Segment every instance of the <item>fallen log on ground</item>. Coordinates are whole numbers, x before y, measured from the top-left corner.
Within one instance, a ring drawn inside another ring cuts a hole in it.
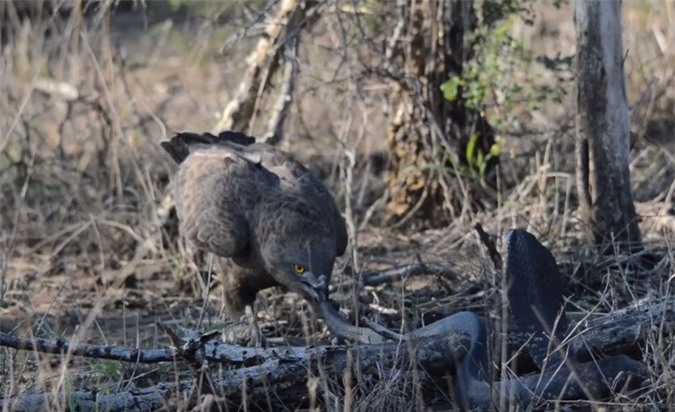
[[[313,374],[318,374],[318,364],[339,381],[351,365],[358,365],[359,370],[349,373],[355,377],[363,376],[380,377],[381,370],[403,369],[411,364],[410,352],[415,354],[415,362],[424,371],[423,378],[452,374],[468,346],[469,337],[465,334],[449,332],[445,339],[438,338],[447,328],[431,325],[427,326],[418,342],[391,342],[351,347],[322,346],[314,348],[293,347],[249,348],[208,341],[192,356],[186,356],[182,347],[150,350],[142,350],[100,345],[76,345],[64,340],[20,339],[8,334],[0,333],[0,346],[58,354],[65,354],[140,363],[198,360],[204,364],[221,364],[241,368],[224,372],[219,377],[211,378],[213,388],[230,402],[238,401],[263,402],[268,389],[279,391],[288,402],[304,398],[307,394],[307,379]],[[590,320],[579,322],[573,337],[569,339],[572,349],[582,358],[585,353],[620,353],[627,348],[633,348],[661,328],[671,328],[675,322],[675,298],[666,298],[653,302],[647,302]],[[184,397],[198,388],[192,379],[175,383],[162,383],[148,388],[108,395],[101,393],[77,391],[65,394],[35,394],[0,401],[0,407],[12,410],[34,410],[37,405],[52,405],[67,396],[69,405],[78,405],[81,409],[130,410],[153,409],[152,405],[165,405],[167,400],[177,396]],[[552,382],[545,393],[531,390],[536,383],[547,382],[546,376],[532,375],[517,380],[502,382],[499,386],[505,389],[511,387],[522,388],[508,396],[520,399],[526,392],[545,400],[548,393],[558,393],[559,384],[568,379],[563,377]],[[595,369],[584,372],[584,376],[608,372],[607,376],[613,376],[612,361]],[[565,395],[573,398],[585,389],[580,385],[571,384]],[[613,383],[610,379],[592,392],[604,395]],[[485,389],[481,392],[484,398],[498,399],[497,395]],[[516,346],[522,337],[510,334],[509,343]],[[629,372],[639,375],[644,371],[634,366]],[[407,344],[415,345],[416,349],[412,352],[406,349]],[[247,398],[241,394],[246,382]],[[598,383],[594,378],[589,382]]]
[[[491,385],[485,382],[473,381],[458,397],[465,397],[460,402],[467,410],[480,411],[512,409],[533,410],[547,402],[584,399],[593,400],[605,399],[619,392],[628,396],[634,395],[641,390],[641,386],[647,376],[647,368],[643,363],[623,356],[568,366],[564,365],[554,370],[548,370],[541,374],[534,374],[496,382]]]
[[[575,354],[577,359],[582,362],[588,361],[599,355],[606,354],[634,354],[649,335],[662,329],[671,330],[675,327],[675,297],[644,299],[629,307],[623,308],[609,314],[589,315],[574,323],[563,342],[562,349],[569,348],[570,352]],[[524,346],[528,337],[520,332],[509,333],[508,342],[509,347],[516,349]]]
[[[595,353],[627,353],[632,351],[639,345],[652,333],[659,333],[664,329],[672,331],[675,324],[675,297],[656,299],[646,299],[638,302],[633,306],[621,309],[611,314],[578,323],[570,340],[571,349],[580,360],[591,359]]]
[[[346,375],[356,381],[365,376],[373,382],[382,378],[383,371],[408,371],[414,368],[421,372],[423,381],[427,376],[441,376],[454,370],[456,363],[464,357],[469,343],[469,336],[453,332],[444,338],[422,339],[415,342],[390,342],[381,344],[350,347],[340,346],[301,347],[251,348],[234,346],[212,341],[206,342],[192,354],[185,355],[183,348],[200,339],[189,338],[182,347],[169,350],[175,360],[185,360],[201,364],[195,370],[200,379],[185,379],[173,384],[169,376],[166,382],[151,387],[113,394],[105,394],[99,391],[78,391],[54,394],[50,393],[34,394],[0,400],[0,410],[27,411],[49,409],[49,405],[66,405],[73,410],[139,411],[159,409],[178,397],[185,400],[197,394],[211,393],[214,397],[235,407],[246,403],[264,405],[272,392],[276,401],[296,402],[307,397],[307,381],[312,376],[330,376],[333,383],[341,383]],[[102,346],[98,350],[88,349],[63,341],[43,342],[33,348],[50,348],[46,353],[54,353],[51,348],[59,347],[74,354],[112,359],[114,355],[120,360],[134,361],[130,354],[135,353],[137,361],[158,359],[141,350]],[[0,344],[25,349],[31,348],[30,342],[0,334]],[[220,371],[220,365],[236,366],[240,369]],[[208,384],[197,381],[205,380]]]
[[[335,336],[347,337],[362,342],[361,346],[277,347],[267,349],[242,347],[214,341],[219,332],[199,333],[190,329],[178,333],[159,323],[159,328],[171,337],[174,348],[155,350],[143,350],[72,343],[64,340],[22,339],[0,332],[0,345],[22,350],[108,359],[137,363],[182,362],[192,374],[188,379],[183,373],[175,376],[175,383],[163,383],[143,389],[113,394],[94,392],[78,392],[54,394],[36,394],[0,400],[0,408],[15,410],[35,410],[58,404],[78,409],[135,410],[155,409],[178,399],[191,406],[207,401],[251,409],[257,404],[272,407],[270,393],[275,405],[286,404],[303,407],[308,396],[316,396],[317,391],[307,386],[320,380],[322,392],[347,391],[357,383],[362,390],[377,382],[392,383],[397,378],[411,376],[416,385],[445,396],[443,385],[425,383],[454,375],[456,400],[463,408],[484,410],[513,404],[525,406],[539,401],[604,398],[624,389],[637,390],[648,376],[646,364],[621,354],[628,352],[640,359],[639,345],[655,333],[671,328],[675,319],[675,300],[671,297],[644,302],[599,318],[570,322],[565,313],[558,270],[553,256],[530,234],[519,229],[507,232],[508,254],[504,271],[507,277],[509,304],[519,332],[505,334],[510,345],[520,345],[533,359],[541,373],[498,381],[489,380],[494,367],[489,358],[489,331],[496,330],[486,319],[471,312],[460,312],[413,331],[399,334],[375,325],[368,328],[354,326],[347,322],[326,297],[313,308],[321,315]],[[562,326],[552,339],[549,331]]]

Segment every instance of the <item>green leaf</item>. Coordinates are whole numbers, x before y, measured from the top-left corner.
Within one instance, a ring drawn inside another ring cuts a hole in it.
[[[459,89],[462,84],[461,79],[457,76],[453,76],[447,81],[441,85],[441,90],[446,100],[451,102],[456,101],[459,97]]]
[[[469,167],[472,168],[472,167],[474,163],[474,156],[476,148],[476,145],[478,141],[478,137],[479,137],[477,133],[473,133],[470,137],[468,142],[467,144],[466,153],[465,153],[467,161]]]

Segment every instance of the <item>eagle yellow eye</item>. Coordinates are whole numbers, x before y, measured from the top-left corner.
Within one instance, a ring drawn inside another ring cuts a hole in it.
[[[296,273],[301,274],[305,272],[307,270],[302,266],[298,265],[294,265],[293,268]]]

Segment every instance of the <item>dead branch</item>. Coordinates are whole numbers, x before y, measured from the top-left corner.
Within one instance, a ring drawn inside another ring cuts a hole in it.
[[[574,365],[572,369],[565,367],[558,369],[548,370],[543,373],[501,381],[492,385],[482,382],[473,382],[460,396],[467,397],[461,402],[469,410],[479,410],[484,411],[495,410],[500,399],[507,399],[506,404],[517,406],[525,410],[538,410],[535,405],[553,401],[587,399],[605,399],[616,393],[622,393],[633,396],[640,388],[647,376],[647,367],[642,363],[624,356],[620,356],[595,362]]]
[[[315,348],[288,347],[263,349],[238,347],[211,341],[205,345],[204,354],[208,361],[234,365],[245,365],[245,367],[220,373],[213,372],[209,378],[216,397],[234,406],[246,401],[264,405],[271,388],[275,394],[275,399],[285,402],[296,401],[306,396],[306,385],[308,377],[318,374],[320,369],[329,376],[340,377],[353,369],[359,369],[350,373],[356,379],[364,375],[374,379],[383,378],[381,370],[407,370],[416,364],[429,376],[442,376],[454,370],[455,364],[465,356],[468,336],[457,334],[444,339],[434,338],[416,342],[414,349],[406,350],[397,342],[369,346],[349,347],[322,346]],[[170,403],[173,397],[194,391],[196,383],[191,379],[173,383],[163,383],[147,388],[107,395],[96,392],[81,391],[55,394],[34,394],[21,397],[0,400],[0,408],[18,411],[40,410],[53,403],[66,404],[77,410],[103,410],[114,411],[155,410]],[[405,345],[414,344],[408,341]],[[220,368],[212,368],[215,372]]]
[[[308,5],[296,0],[282,0],[276,15],[266,23],[265,30],[247,59],[248,67],[236,93],[225,108],[214,131],[231,130],[244,131],[249,129],[258,101],[268,86],[269,81],[279,68],[279,60],[284,50],[286,55],[284,82],[275,112],[269,125],[267,134],[281,128],[290,102],[288,98],[293,92],[297,70],[295,58],[299,41],[299,36],[302,26],[313,19],[306,19]]]
[[[217,403],[238,410],[245,401],[250,405],[268,405],[267,400],[272,395],[276,405],[296,405],[307,397],[307,382],[313,375],[300,363],[286,364],[279,362],[268,362],[261,365],[227,372],[221,377],[212,379],[213,386],[217,391],[216,395],[209,394],[203,397],[201,405]],[[150,387],[106,395],[95,391],[75,391],[66,393],[62,392],[55,394],[45,393],[33,394],[0,401],[1,408],[18,412],[41,410],[50,410],[49,405],[68,405],[70,410],[88,411],[103,410],[111,412],[120,411],[138,411],[163,410],[168,405],[175,404],[176,397],[184,398],[195,390],[195,382],[191,380],[184,380],[177,383],[162,383]],[[428,375],[423,375],[419,381],[424,382],[429,380]],[[404,377],[408,373],[402,372],[397,376]]]
[[[380,370],[403,370],[415,363],[430,377],[442,376],[455,370],[457,362],[465,356],[469,336],[465,334],[448,332],[446,322],[439,321],[437,326],[430,325],[412,333],[417,339],[354,347],[334,346],[323,346],[315,348],[291,347],[261,348],[246,348],[208,340],[209,335],[191,334],[187,341],[207,342],[199,349],[207,366],[214,363],[242,367],[209,379],[216,398],[239,405],[244,400],[241,389],[246,381],[248,401],[263,402],[270,388],[287,401],[303,397],[308,376],[321,368],[331,376],[341,376],[356,364],[361,369],[350,376],[380,376]],[[562,393],[566,399],[576,399],[588,390],[600,397],[613,389],[613,377],[628,375],[640,378],[645,373],[640,363],[623,357],[619,363],[614,358],[594,363],[574,365],[573,371],[547,372],[540,376],[515,379],[503,382],[492,389],[479,382],[474,383],[471,402],[489,402],[497,396],[506,396],[516,401],[555,399]],[[675,298],[670,298],[652,302],[643,302],[635,306],[595,319],[580,322],[568,342],[579,360],[590,357],[591,352],[620,353],[622,348],[633,346],[650,331],[675,321]],[[164,383],[148,388],[110,395],[83,391],[64,394],[37,394],[0,401],[0,407],[15,410],[34,410],[56,402],[77,405],[81,411],[102,407],[107,410],[130,410],[155,409],[177,395],[196,390],[194,380],[172,384]],[[2,333],[0,337],[0,345],[49,353],[70,353],[74,355],[135,362],[173,361],[183,359],[178,349],[153,350],[135,350],[111,346],[77,345],[66,341],[24,340]],[[401,350],[401,345],[416,345],[414,350]],[[177,343],[186,342],[186,338],[180,338]],[[599,377],[609,377],[609,382]]]
[[[97,359],[105,359],[135,363],[148,363],[171,362],[185,359],[186,347],[190,352],[203,351],[204,361],[214,363],[241,366],[259,364],[274,359],[286,362],[300,362],[304,364],[310,362],[316,357],[329,357],[336,363],[340,353],[355,349],[365,354],[387,353],[397,351],[398,342],[391,342],[367,346],[358,346],[351,349],[343,346],[321,346],[316,348],[292,347],[253,348],[234,345],[212,340],[214,332],[203,334],[187,329],[182,332],[183,337],[172,338],[177,348],[151,350],[133,349],[110,345],[98,345],[76,344],[63,339],[51,340],[39,338],[31,339],[22,339],[0,331],[0,346],[52,354],[66,354]],[[425,351],[435,351],[443,348],[448,359],[461,360],[469,343],[470,337],[464,333],[455,331],[451,328],[443,327],[445,323],[441,320],[433,329],[434,333],[419,334],[419,338],[434,338],[434,342],[420,343],[418,360],[423,363],[427,362]],[[178,332],[172,331],[171,336],[179,336]]]
[[[260,38],[253,50],[247,59],[248,67],[236,93],[225,108],[218,123],[213,132],[232,129],[240,131],[247,126],[249,121],[252,116],[256,98],[261,88],[265,86],[262,82],[262,75],[264,68],[269,65],[276,59],[278,50],[275,49],[283,28],[298,5],[296,0],[283,0],[280,5],[276,15],[267,22],[264,33]]]
[[[452,269],[438,264],[430,263],[416,263],[412,264],[404,265],[383,271],[379,271],[368,273],[362,276],[363,285],[368,286],[372,286],[389,283],[409,277],[427,274],[432,274],[453,279],[461,278],[461,274]]]
[[[295,85],[298,69],[298,64],[297,60],[300,37],[300,24],[299,20],[304,19],[304,13],[299,13],[294,15],[289,26],[289,31],[293,31],[293,35],[287,39],[284,48],[284,65],[282,84],[273,113],[270,118],[266,132],[263,137],[264,141],[269,144],[276,145],[283,139],[283,126],[294,95]]]
[[[675,297],[666,297],[668,298],[642,300],[631,306],[595,319],[591,319],[580,322],[568,334],[572,352],[576,354],[578,360],[582,361],[592,359],[593,355],[600,353],[629,353],[647,338],[650,333],[664,328],[672,330],[675,320]]]
[[[155,363],[173,361],[177,358],[179,352],[175,349],[166,349],[146,350],[125,348],[113,345],[96,345],[72,343],[66,340],[52,340],[40,338],[26,339],[22,339],[0,331],[0,346],[8,347],[19,350],[29,350],[43,353],[63,355],[67,354],[98,359],[104,359],[136,363]]]
[[[652,331],[664,329],[671,330],[675,325],[675,297],[641,301],[632,306],[617,311],[592,318],[589,317],[576,322],[571,322],[572,326],[567,333],[567,337],[562,343],[562,347],[569,347],[570,352],[574,354],[577,360],[581,362],[589,361],[603,354],[634,354]],[[513,349],[523,347],[529,336],[516,332],[509,333],[508,344]]]
[[[501,255],[498,251],[494,239],[486,232],[481,224],[478,223],[474,225],[474,229],[478,236],[480,242],[479,244],[483,249],[489,258],[493,265],[495,270],[498,271],[502,269],[503,263]]]
[[[383,284],[388,284],[410,277],[432,274],[450,279],[455,279],[463,277],[462,274],[450,268],[439,264],[419,262],[411,264],[399,265],[384,270],[368,272],[360,276],[360,283],[364,286],[377,286]],[[349,286],[355,284],[357,280],[350,280],[335,286],[331,286],[330,291],[334,291],[341,287]]]
[[[149,388],[107,395],[101,394],[95,391],[75,391],[67,393],[60,392],[56,394],[46,393],[32,394],[20,397],[0,400],[0,406],[4,410],[9,410],[17,412],[25,412],[41,410],[57,410],[64,409],[64,405],[69,405],[69,410],[92,411],[97,410],[118,411],[139,411],[160,410],[167,405],[167,400],[171,398],[175,393],[179,393],[189,389],[189,385],[184,388],[182,383],[178,385],[171,383],[163,383]]]

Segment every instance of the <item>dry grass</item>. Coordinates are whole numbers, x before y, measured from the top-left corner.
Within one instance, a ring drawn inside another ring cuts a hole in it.
[[[246,36],[231,44],[223,40],[242,31],[246,6],[208,4],[210,17],[226,9],[231,17],[203,18],[152,3],[147,10],[89,11],[85,16],[49,16],[21,20],[13,14],[11,2],[0,5],[8,18],[2,22],[0,75],[0,330],[24,336],[62,337],[81,342],[110,343],[147,348],[167,346],[168,340],[152,326],[156,317],[190,327],[206,312],[204,328],[219,327],[224,321],[217,276],[211,283],[180,241],[162,203],[168,193],[171,166],[157,144],[176,130],[210,130],[236,84],[251,42]],[[498,283],[485,271],[470,227],[478,220],[495,233],[514,226],[534,232],[553,252],[570,281],[569,300],[575,320],[611,312],[645,298],[672,294],[675,236],[656,217],[672,206],[675,174],[675,142],[657,143],[638,137],[651,118],[674,118],[675,6],[672,0],[624,2],[626,67],[637,138],[633,149],[631,169],[637,199],[652,205],[642,223],[648,251],[659,259],[650,270],[623,264],[636,256],[601,257],[579,239],[580,229],[573,202],[573,85],[568,82],[566,101],[525,117],[527,136],[506,138],[512,156],[503,160],[513,186],[503,190],[499,208],[428,231],[394,231],[377,226],[384,179],[374,156],[384,148],[385,117],[381,109],[382,88],[366,84],[366,97],[350,88],[349,63],[336,73],[324,69],[338,62],[334,49],[337,33],[329,26],[303,45],[299,94],[283,145],[314,165],[344,204],[352,238],[352,252],[338,264],[336,297],[353,320],[357,299],[365,315],[390,326],[427,323],[461,310],[472,310],[499,320]],[[109,391],[148,385],[179,373],[173,366],[141,367],[0,349],[0,398],[27,393],[94,388]],[[314,377],[309,386],[316,403],[331,411],[350,404],[354,410],[408,410],[418,408],[424,403],[416,382],[407,375],[391,377],[372,388],[356,387],[350,395],[317,389],[335,387],[334,377]],[[656,325],[641,354],[651,371],[651,387],[638,398],[574,405],[596,411],[605,408],[672,409],[675,404],[672,332]],[[533,28],[517,28],[534,50],[552,55],[573,51],[574,30],[569,5],[563,12],[541,5],[541,18]],[[258,316],[268,336],[288,340],[303,335],[302,301],[272,290],[261,295]],[[355,292],[346,273],[374,270],[421,260],[449,265],[463,276],[451,279],[427,275]],[[321,330],[310,338],[326,339]],[[256,131],[265,123],[262,119],[251,128]]]

